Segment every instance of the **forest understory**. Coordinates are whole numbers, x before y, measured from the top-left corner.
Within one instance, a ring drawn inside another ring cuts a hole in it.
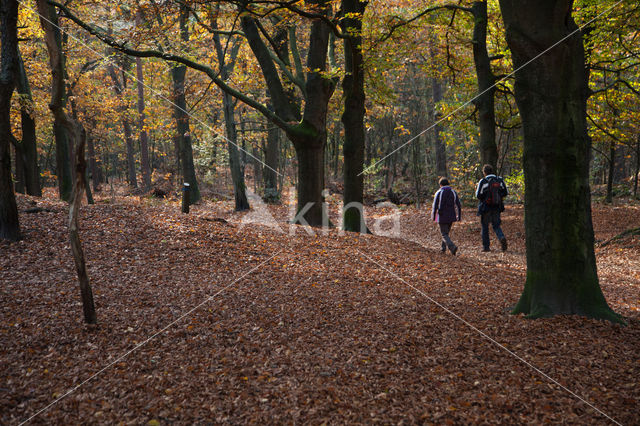
[[[575,316],[530,320],[508,313],[522,291],[525,274],[525,242],[522,206],[508,205],[502,223],[510,245],[504,254],[492,234],[492,253],[481,253],[480,225],[468,202],[461,222],[454,225],[451,238],[461,247],[458,256],[440,253],[439,235],[426,207],[382,205],[367,207],[367,218],[374,233],[395,230],[390,236],[345,234],[336,229],[312,234],[287,223],[290,205],[268,206],[253,202],[254,210],[234,214],[232,201],[203,201],[182,215],[178,201],[133,197],[97,198],[97,204],[81,208],[81,234],[98,315],[98,326],[84,325],[77,280],[67,234],[67,207],[48,191],[44,199],[18,195],[23,240],[17,243],[0,242],[0,424],[25,422],[62,424],[269,423],[329,424],[408,423],[515,423],[638,424],[640,416],[640,236],[634,234],[603,244],[627,229],[640,227],[640,204],[593,205],[597,260],[602,289],[611,307],[626,318],[627,327]],[[329,196],[334,223],[338,223],[339,196]]]

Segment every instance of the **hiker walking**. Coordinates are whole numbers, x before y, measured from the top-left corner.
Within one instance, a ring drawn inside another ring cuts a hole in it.
[[[449,185],[449,181],[445,178],[441,178],[439,182],[440,189],[435,193],[432,208],[431,216],[432,220],[438,223],[442,237],[441,251],[444,253],[448,247],[452,254],[455,256],[458,250],[458,248],[449,237],[449,233],[451,229],[453,222],[461,220],[461,204],[457,193]]]
[[[478,210],[477,215],[481,217],[481,235],[484,252],[490,252],[489,224],[491,224],[494,231],[501,244],[502,251],[507,251],[507,241],[501,228],[501,213],[504,209],[503,197],[509,195],[506,186],[502,177],[496,176],[495,172],[492,166],[487,164],[483,166],[483,177],[478,183],[476,191],[476,197],[479,201]]]

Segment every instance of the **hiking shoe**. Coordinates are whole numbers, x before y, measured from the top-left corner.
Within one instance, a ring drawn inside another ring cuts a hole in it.
[[[451,251],[452,255],[455,256],[456,256],[457,250],[458,252],[458,248],[457,246],[452,250]]]
[[[489,252],[491,251],[490,248],[483,248],[482,252]]]
[[[506,238],[502,238],[500,241],[501,245],[501,248],[504,253],[507,249],[507,242]]]

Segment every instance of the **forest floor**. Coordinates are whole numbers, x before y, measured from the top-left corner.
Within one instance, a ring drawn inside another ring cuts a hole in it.
[[[640,236],[630,236],[596,249],[602,289],[611,307],[626,318],[627,326],[577,317],[530,320],[508,313],[522,291],[525,275],[523,207],[510,205],[502,218],[510,249],[502,254],[494,238],[492,253],[480,253],[479,223],[472,208],[465,208],[462,223],[456,223],[451,235],[461,248],[457,257],[441,253],[438,233],[425,208],[383,206],[367,208],[370,228],[379,235],[344,234],[335,229],[313,235],[286,223],[290,206],[267,207],[256,202],[249,213],[234,213],[230,202],[202,202],[185,216],[176,202],[133,197],[105,198],[81,209],[81,232],[97,309],[98,326],[84,326],[76,275],[68,243],[66,205],[49,196],[43,199],[18,196],[23,240],[13,244],[0,241],[0,424],[28,422],[64,424],[266,423],[333,424],[394,423],[498,423],[639,424],[640,414]],[[629,228],[640,226],[640,204],[593,205],[596,240],[601,243]],[[335,221],[340,198],[330,196]],[[29,214],[24,211],[35,204],[47,210]]]

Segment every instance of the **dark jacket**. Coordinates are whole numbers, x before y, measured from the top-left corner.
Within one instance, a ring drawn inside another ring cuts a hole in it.
[[[435,193],[432,208],[431,219],[439,223],[452,223],[461,220],[461,204],[457,193],[449,186],[443,186]]]
[[[493,209],[494,210],[504,211],[504,204],[502,201],[508,194],[508,191],[505,183],[502,177],[491,174],[481,179],[478,183],[476,190],[475,197],[479,200],[478,211],[478,215]],[[489,179],[491,178],[497,179],[500,183],[500,196],[503,197],[499,206],[489,206],[484,202],[487,196],[489,185]]]

